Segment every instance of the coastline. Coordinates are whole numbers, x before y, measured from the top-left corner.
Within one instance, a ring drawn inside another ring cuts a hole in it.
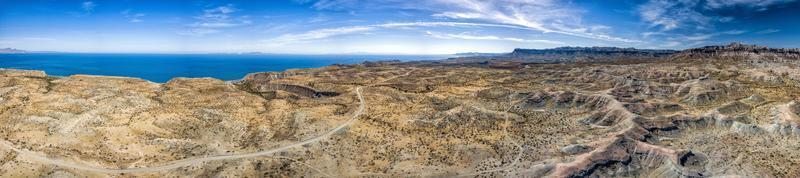
[[[54,76],[67,76],[79,74],[89,75],[131,77],[143,79],[159,83],[164,83],[176,77],[198,78],[209,77],[227,81],[238,80],[251,73],[262,72],[281,72],[289,70],[298,70],[325,67],[335,65],[342,65],[361,64],[366,62],[396,60],[405,62],[435,59],[443,59],[449,56],[432,56],[354,55],[336,55],[332,56],[318,55],[224,55],[220,54],[208,55],[161,55],[139,54],[132,55],[122,54],[81,54],[45,53],[47,54],[0,55],[0,68],[5,68],[27,70],[40,70]]]

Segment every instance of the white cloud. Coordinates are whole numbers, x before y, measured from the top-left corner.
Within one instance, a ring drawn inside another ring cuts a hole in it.
[[[756,34],[768,34],[780,32],[782,30],[776,29],[767,29],[763,30],[756,32]]]
[[[720,22],[726,23],[731,22],[735,20],[735,18],[731,17],[720,17],[716,19]]]
[[[639,7],[639,13],[644,21],[650,23],[650,27],[655,27],[659,28],[663,31],[668,31],[680,28],[684,28],[686,26],[694,26],[698,28],[705,28],[709,25],[712,18],[705,15],[695,10],[699,2],[695,0],[671,1],[673,0],[651,0]]]
[[[327,16],[323,14],[318,14],[317,16],[313,17],[308,20],[308,23],[317,23],[324,22],[329,20],[331,19]]]
[[[586,25],[581,22],[582,11],[564,4],[569,4],[559,0],[440,0],[418,1],[393,0],[295,0],[299,3],[313,3],[313,7],[319,9],[339,10],[352,9],[376,9],[385,8],[417,10],[431,12],[434,17],[459,20],[469,20],[475,22],[511,25],[546,33],[554,33],[585,38],[607,41],[626,42],[640,42],[635,40],[611,36],[600,32],[609,29],[602,29],[590,28],[597,25]]]
[[[641,35],[645,38],[649,38],[653,36],[662,35],[668,35],[667,33],[661,32],[643,32]]]
[[[124,17],[128,19],[129,22],[134,23],[138,23],[143,22],[142,17],[146,16],[146,14],[142,13],[132,13],[132,11],[131,9],[127,9],[125,10],[120,12]]]
[[[746,33],[748,31],[740,30],[731,30],[727,31],[721,32],[722,34],[731,35],[737,35]]]
[[[371,26],[348,26],[350,27],[331,28],[314,30],[303,33],[297,34],[286,34],[270,40],[264,40],[272,45],[282,45],[292,43],[300,43],[307,42],[313,40],[323,39],[335,36],[357,33],[358,32],[365,32],[370,31],[375,28]]]
[[[706,40],[711,38],[717,35],[707,34],[703,34],[705,35],[697,35],[691,36],[687,36],[686,39],[690,41],[695,41]]]
[[[282,45],[294,43],[302,43],[338,36],[359,33],[364,34],[370,31],[382,29],[403,29],[417,27],[458,27],[462,28],[483,27],[508,28],[526,30],[535,30],[530,28],[511,25],[476,23],[454,22],[409,22],[405,23],[389,23],[372,25],[356,26],[349,26],[334,28],[328,28],[313,30],[304,33],[294,34],[286,34],[264,41],[272,44],[273,45]],[[501,38],[493,36],[473,36],[461,34],[459,35],[445,35],[435,36],[428,34],[429,36],[436,37],[441,37],[450,36],[446,38],[455,39],[490,40],[500,40],[522,42],[530,42],[554,44],[563,44],[565,43],[547,40],[527,40],[516,38]]]
[[[420,26],[442,26],[477,27],[488,27],[509,28],[526,30],[541,31],[541,29],[528,27],[529,26],[523,26],[504,24],[475,23],[455,22],[416,22],[412,23],[393,23],[380,25],[378,26],[391,27],[397,27]],[[572,32],[566,31],[547,31],[549,32],[589,38],[596,39],[602,39],[610,41],[631,42],[637,42],[636,40],[632,40],[620,38],[613,37],[605,35],[583,33],[587,30],[583,29],[578,29]]]
[[[487,27],[508,28],[526,30],[530,30],[529,28],[517,26],[510,25],[496,24],[476,23],[456,22],[406,22],[404,23],[389,23],[376,25],[372,25],[374,26],[390,28],[415,27],[434,27],[438,26],[455,27]]]
[[[736,6],[749,8],[754,9],[759,11],[763,11],[768,10],[768,8],[772,6],[792,2],[796,0],[707,0],[706,7],[710,9],[714,9],[727,8]]]
[[[237,23],[219,22],[203,22],[201,23],[196,23],[192,25],[193,27],[212,28],[219,28],[234,27],[242,25],[244,23]]]
[[[94,10],[94,9],[97,5],[97,4],[91,1],[86,1],[82,3],[81,6],[84,11],[90,12]]]
[[[449,12],[445,12],[443,13],[435,14],[432,16],[437,17],[444,17],[458,19],[470,19],[483,18],[484,16],[483,14],[477,13],[465,13]]]
[[[638,11],[642,20],[649,24],[651,28],[658,28],[662,31],[669,31],[678,29],[693,30],[707,30],[713,28],[716,22],[725,23],[734,22],[736,18],[728,16],[717,16],[717,11],[728,10],[731,8],[741,7],[737,9],[741,13],[748,13],[754,11],[764,11],[771,7],[795,1],[796,0],[650,0],[639,6]]]
[[[553,0],[505,0],[493,1],[471,0],[435,0],[444,5],[443,12],[433,15],[437,17],[445,17],[455,19],[460,19],[481,20],[490,22],[520,26],[546,33],[555,33],[586,38],[608,41],[629,42],[639,42],[635,40],[628,39],[610,36],[605,34],[598,33],[599,31],[608,30],[608,28],[591,28],[594,27],[608,27],[600,25],[585,25],[581,23],[580,11],[561,5],[564,2]]]
[[[565,43],[557,41],[547,40],[530,40],[517,38],[505,37],[499,37],[490,35],[484,36],[470,35],[462,33],[460,34],[447,34],[439,33],[428,31],[426,31],[426,34],[434,38],[445,39],[451,39],[474,40],[484,40],[507,41],[519,42],[530,43],[541,43],[559,45],[565,45]]]
[[[221,32],[220,28],[226,28],[242,26],[251,24],[253,22],[247,18],[250,16],[236,16],[232,14],[239,11],[239,10],[235,8],[233,4],[227,4],[229,5],[220,6],[213,8],[204,10],[202,14],[194,17],[197,21],[193,23],[186,25],[192,28],[187,31],[178,33],[180,34],[196,36],[202,36],[207,34],[211,34]]]

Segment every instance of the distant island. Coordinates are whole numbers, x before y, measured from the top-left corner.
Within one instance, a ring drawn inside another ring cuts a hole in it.
[[[11,48],[4,48],[0,49],[0,54],[15,54],[28,53],[28,51],[22,50]]]

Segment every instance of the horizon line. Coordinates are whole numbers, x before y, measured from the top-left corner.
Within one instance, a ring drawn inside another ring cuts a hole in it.
[[[710,46],[723,46],[731,44],[740,44],[762,46],[762,45],[746,43],[738,41],[734,41],[730,42],[686,48],[637,48],[633,47],[607,46],[572,46],[568,45],[549,48],[514,48],[510,50],[502,52],[484,52],[474,51],[450,53],[384,53],[362,52],[329,53],[292,53],[270,52],[260,52],[256,51],[242,52],[208,52],[186,51],[149,52],[130,52],[114,51],[110,52],[88,51],[49,51],[45,50],[37,51],[30,51],[23,49],[15,48],[11,47],[1,48],[0,49],[9,49],[22,51],[22,54],[27,53],[60,53],[83,54],[174,54],[178,55],[182,54],[186,55],[191,54],[219,54],[242,55],[427,55],[431,56],[440,55],[453,55],[474,53],[495,54],[501,54],[510,53],[517,49],[535,49],[540,50],[553,49],[565,47],[580,47],[584,48],[603,47],[630,48],[644,50],[668,50],[679,51]],[[793,48],[779,47],[783,49],[800,49],[800,48]],[[772,48],[774,47],[766,46]]]

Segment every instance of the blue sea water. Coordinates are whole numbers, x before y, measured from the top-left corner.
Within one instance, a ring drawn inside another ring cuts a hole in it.
[[[366,61],[385,60],[400,60],[404,61],[417,60],[428,60],[443,59],[449,57],[444,55],[419,56],[409,55],[271,55],[207,54],[91,54],[69,53],[34,53],[30,54],[0,54],[0,68],[7,68],[45,71],[48,75],[65,76],[80,74],[135,77],[161,83],[176,77],[211,77],[226,80],[233,80],[240,79],[250,72],[280,71],[297,68],[314,68],[337,64],[354,64]]]

